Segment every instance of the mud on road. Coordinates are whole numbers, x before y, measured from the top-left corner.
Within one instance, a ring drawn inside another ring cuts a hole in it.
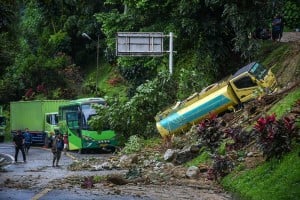
[[[172,199],[208,199],[213,200],[231,199],[231,197],[215,185],[202,179],[201,180],[180,178],[176,179],[172,178],[167,180],[159,179],[155,182],[151,182],[144,180],[131,182],[127,182],[123,184],[107,181],[106,177],[111,175],[116,176],[127,174],[128,170],[119,168],[100,168],[94,167],[107,162],[114,157],[112,154],[78,154],[74,152],[69,152],[65,155],[63,154],[59,167],[52,167],[52,154],[49,150],[38,147],[33,147],[29,152],[26,163],[21,162],[16,164],[12,164],[1,169],[0,176],[0,199],[52,199],[54,195],[56,199],[149,199],[153,200]],[[14,155],[14,147],[10,144],[0,143],[0,152],[5,154]],[[78,165],[80,163],[81,168],[71,169]]]

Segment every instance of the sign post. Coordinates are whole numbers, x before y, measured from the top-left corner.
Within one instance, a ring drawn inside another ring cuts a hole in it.
[[[162,56],[164,52],[165,52],[163,46],[163,40],[165,36],[161,32],[118,32],[117,34],[116,53],[117,56]],[[169,71],[171,75],[173,72],[173,34],[171,31],[170,34],[166,36],[170,37],[169,44],[169,51],[166,51],[167,52],[169,53]]]
[[[172,76],[173,70],[173,34],[171,31],[169,37],[169,71]]]

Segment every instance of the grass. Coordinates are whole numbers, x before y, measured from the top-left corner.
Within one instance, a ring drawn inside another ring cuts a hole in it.
[[[237,195],[242,199],[265,200],[300,199],[300,160],[299,156],[300,150],[300,145],[298,144],[294,146],[294,150],[290,153],[285,156],[280,160],[275,159],[265,163],[258,167],[252,170],[245,171],[238,175],[235,173],[230,174],[222,180],[222,185],[227,189]]]
[[[289,44],[281,43],[275,43],[271,41],[267,41],[262,43],[262,48],[258,51],[260,51],[259,55],[257,59],[263,61],[262,64],[267,67],[272,67],[272,72],[276,74],[278,70],[282,67],[281,64],[282,63],[285,61],[287,55],[289,54],[290,48]],[[270,56],[265,56],[268,55]]]
[[[210,153],[209,152],[204,150],[201,154],[198,155],[200,156],[198,156],[185,164],[186,167],[194,166],[198,166],[200,164],[208,164],[212,162]]]
[[[295,104],[296,101],[300,99],[300,88],[297,88],[297,89],[290,93],[283,99],[274,105],[268,112],[269,114],[276,113],[277,118],[280,118],[291,110],[291,106]]]
[[[292,151],[279,160],[274,159],[268,162],[266,162],[254,169],[248,170],[247,169],[243,170],[239,169],[227,176],[222,181],[222,185],[228,190],[237,195],[240,199],[263,200],[279,200],[300,199],[300,144],[294,143]],[[296,101],[300,99],[300,87],[289,94],[279,102],[273,106],[269,113],[275,113],[278,119],[288,112]]]

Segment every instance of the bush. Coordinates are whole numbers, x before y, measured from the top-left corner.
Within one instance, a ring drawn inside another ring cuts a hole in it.
[[[127,143],[125,143],[125,147],[123,148],[122,152],[126,154],[130,154],[132,153],[141,151],[143,146],[144,146],[143,143],[143,139],[142,139],[136,135],[132,135],[134,136],[130,136],[130,138],[129,138]]]
[[[294,28],[300,28],[300,14],[299,9],[300,11],[300,5],[295,2],[289,1],[287,1],[284,6],[283,11],[284,9],[284,17],[285,23],[288,27],[293,29]]]
[[[259,146],[263,152],[263,154],[266,158],[268,160],[272,158],[280,158],[286,153],[291,151],[291,145],[292,139],[296,134],[296,130],[294,124],[294,120],[287,117],[279,120],[276,120],[275,114],[273,114],[268,116],[259,118],[254,128],[257,134]]]
[[[218,147],[219,147],[221,142],[221,138],[224,134],[223,133],[220,129],[220,125],[221,125],[218,120],[216,115],[212,114],[210,117],[200,122],[200,123],[197,128],[197,130],[200,140],[201,143],[209,148],[211,152],[215,152]]]
[[[213,180],[218,180],[219,177],[223,177],[227,175],[232,171],[234,167],[234,163],[232,161],[229,156],[225,155],[227,156],[215,155],[214,158],[212,168],[209,169],[208,174],[208,179]]]

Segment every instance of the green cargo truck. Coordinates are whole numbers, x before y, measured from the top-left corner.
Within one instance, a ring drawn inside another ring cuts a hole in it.
[[[10,102],[10,119],[11,133],[15,134],[18,129],[24,131],[27,127],[32,136],[32,143],[39,145],[47,145],[47,140],[50,132],[58,133],[59,129],[58,128],[58,107],[62,105],[66,104],[70,101],[64,100],[37,100],[33,101],[26,101]]]

